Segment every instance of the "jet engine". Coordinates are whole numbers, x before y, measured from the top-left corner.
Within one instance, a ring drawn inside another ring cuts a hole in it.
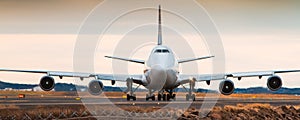
[[[95,95],[100,95],[101,94],[104,87],[102,82],[99,80],[92,80],[89,84],[88,86],[88,90],[90,94]]]
[[[39,85],[42,90],[46,91],[50,91],[54,88],[55,84],[54,78],[49,76],[45,76],[41,78]]]
[[[230,80],[225,80],[221,82],[220,81],[219,90],[223,95],[229,95],[233,93],[235,88],[234,87],[234,83]]]
[[[282,81],[280,77],[276,76],[272,76],[270,77],[269,77],[267,81],[267,85],[270,90],[275,91],[279,90],[282,86]]]

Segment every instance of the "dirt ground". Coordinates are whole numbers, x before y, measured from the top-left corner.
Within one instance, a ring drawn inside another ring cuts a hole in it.
[[[286,105],[272,106],[269,104],[262,104],[258,103],[246,104],[229,105],[221,106],[216,106],[210,111],[201,111],[198,109],[192,107],[187,110],[183,110],[174,108],[169,108],[165,111],[170,113],[169,118],[183,120],[195,119],[212,120],[221,120],[228,119],[232,120],[255,119],[268,119],[266,120],[281,119],[300,120],[300,101],[298,105]],[[40,118],[47,119],[45,118],[54,119],[72,119],[82,118],[95,119],[94,113],[92,114],[82,105],[53,105],[49,106],[45,105],[27,106],[18,106],[13,104],[7,105],[0,105],[0,119],[22,119],[27,118],[36,119]],[[4,96],[15,97],[19,94],[25,94],[31,97],[44,95],[51,96],[68,96],[77,97],[77,94],[72,92],[34,92],[4,91],[0,91],[0,98],[5,100]],[[283,99],[300,99],[299,96],[288,95],[268,94],[233,94],[229,96],[220,95],[220,98],[232,99],[241,98],[258,98]],[[122,110],[124,110],[130,113],[145,113],[145,114],[158,111],[161,108],[154,107],[150,107],[126,106],[122,106]],[[123,114],[119,114],[113,110],[108,108],[107,110],[102,110],[98,117],[107,116],[103,119],[109,119],[106,117],[112,117],[119,116],[129,118]],[[121,92],[106,92],[105,95],[111,97],[119,97],[125,94]],[[203,97],[206,95],[202,93],[196,93],[197,97]],[[145,93],[135,93],[139,96],[144,96]],[[183,95],[186,93],[177,93]],[[202,114],[207,112],[209,114]],[[133,118],[137,118],[134,115]]]
[[[208,115],[202,118],[201,119],[201,114],[199,117],[199,111],[198,111],[194,109],[190,109],[183,114],[179,119],[181,120],[190,119],[194,119],[215,120],[227,120],[225,119],[232,120],[243,120],[247,119],[258,120],[269,120],[282,119],[295,120],[299,120],[300,118],[300,107],[298,106],[271,106],[268,104],[248,104],[246,105],[240,104],[236,106],[228,106],[220,107],[216,106],[212,111],[210,111]]]
[[[208,111],[207,115],[203,116],[202,112],[194,108],[190,108],[186,111],[178,110],[170,108],[167,112],[173,113],[177,113],[177,116],[169,116],[170,119],[188,120],[192,119],[193,120],[197,119],[210,120],[240,120],[249,119],[262,120],[262,119],[266,120],[283,119],[296,120],[300,119],[300,106],[271,106],[268,104],[249,104],[245,105],[241,104],[236,105],[238,106],[225,106],[223,107],[215,106],[212,111]],[[64,119],[70,118],[84,118],[95,119],[97,116],[93,116],[90,112],[86,110],[84,106],[77,105],[75,106],[27,106],[26,108],[12,105],[10,106],[0,105],[0,119],[12,119],[10,118],[18,119],[24,119],[24,117],[34,119],[38,117],[42,117],[44,119],[48,117]],[[122,109],[132,113],[148,113],[157,111],[160,108],[153,108],[149,107],[149,108],[134,107],[125,107]],[[106,116],[106,120],[108,118],[106,114],[109,114],[112,119],[112,117],[123,116],[120,114],[114,114],[107,112],[105,114],[98,115],[97,117]],[[134,120],[135,119],[142,116],[133,116]],[[108,108],[108,111],[114,111]]]

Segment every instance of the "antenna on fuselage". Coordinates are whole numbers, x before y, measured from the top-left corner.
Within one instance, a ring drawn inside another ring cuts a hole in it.
[[[161,20],[161,7],[159,4],[159,11],[158,9],[159,14],[158,19],[159,24],[158,25],[158,45],[162,45],[162,33]]]

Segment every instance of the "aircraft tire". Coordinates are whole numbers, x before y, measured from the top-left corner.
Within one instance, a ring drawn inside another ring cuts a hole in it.
[[[159,98],[157,98],[159,102],[160,100],[161,102],[162,97],[161,93],[160,95],[159,93],[157,97]]]

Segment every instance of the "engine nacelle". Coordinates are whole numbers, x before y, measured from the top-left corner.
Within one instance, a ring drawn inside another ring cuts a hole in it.
[[[103,84],[100,80],[93,80],[89,83],[88,88],[88,90],[90,94],[95,95],[100,95],[102,92],[104,87]]]
[[[223,95],[229,95],[233,93],[235,88],[234,87],[234,83],[230,80],[225,80],[221,82],[220,81],[219,90]]]
[[[275,91],[279,90],[282,86],[282,81],[280,77],[276,76],[272,76],[268,78],[267,82],[267,86],[271,91]]]
[[[47,76],[45,76],[41,78],[39,85],[42,90],[47,91],[51,91],[55,86],[55,82],[53,77]]]

